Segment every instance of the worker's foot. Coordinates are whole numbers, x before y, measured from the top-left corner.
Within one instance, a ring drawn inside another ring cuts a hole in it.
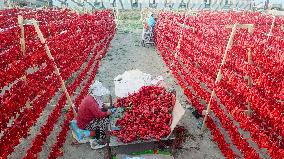
[[[96,139],[90,139],[90,145],[92,149],[100,149],[106,146],[107,144],[106,143],[102,143],[100,142]]]

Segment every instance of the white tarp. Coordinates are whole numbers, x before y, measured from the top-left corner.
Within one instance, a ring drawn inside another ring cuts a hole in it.
[[[137,69],[136,70],[132,70],[124,72],[122,75],[118,75],[118,76],[114,78],[115,91],[115,95],[118,97],[127,97],[128,95],[128,94],[136,92],[143,86],[148,86],[153,84],[151,84],[152,78],[151,80],[151,75],[149,74],[144,73]]]

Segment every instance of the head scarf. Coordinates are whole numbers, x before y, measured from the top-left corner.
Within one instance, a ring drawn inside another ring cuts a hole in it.
[[[149,12],[149,17],[153,16],[153,12]]]
[[[102,85],[102,83],[96,80],[90,87],[89,90],[89,94],[95,99],[98,104],[101,109],[103,105],[103,96],[109,94],[110,94],[109,90]]]

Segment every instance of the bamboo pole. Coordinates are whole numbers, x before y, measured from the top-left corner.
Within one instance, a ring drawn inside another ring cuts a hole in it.
[[[253,64],[252,57],[251,48],[248,48],[248,62],[249,64]]]
[[[24,32],[24,28],[23,24],[24,26],[24,21],[22,16],[20,14],[18,17],[18,21],[21,31],[21,36],[20,40],[21,50],[23,54],[23,56],[26,56],[26,50],[25,43]]]
[[[61,75],[60,74],[59,67],[58,69],[56,62],[55,64],[54,58],[51,53],[49,48],[44,37],[43,36],[43,35],[35,19],[32,19],[32,23],[34,26],[38,36],[42,44],[44,44],[44,45],[46,52],[46,53],[51,61],[53,62],[55,69],[56,76],[57,74],[59,78],[61,83],[61,87],[65,94],[66,94],[68,105],[69,103],[69,108],[68,108],[69,110],[71,106],[72,107],[74,115],[75,116],[77,116],[77,114],[75,106],[73,103],[71,98],[66,88],[64,80],[63,80]]]
[[[253,31],[254,25],[252,24],[237,24],[237,26],[235,27],[240,28],[248,29],[248,32],[251,34]],[[226,25],[226,28],[233,28],[234,25]]]
[[[234,24],[232,28],[232,30],[227,44],[225,52],[224,52],[222,61],[220,66],[218,72],[215,82],[215,84],[219,82],[221,79],[221,69],[222,67],[225,63],[226,57],[228,52],[231,48],[236,31],[237,25],[238,24]],[[204,131],[205,129],[205,125],[208,118],[208,116],[210,112],[210,108],[211,102],[213,98],[213,97],[217,96],[215,94],[215,89],[213,89],[213,90],[210,97],[207,107],[205,116],[203,122],[201,131]]]
[[[274,27],[275,23],[275,18],[277,17],[273,16],[273,20],[269,30],[269,32],[267,36],[268,36],[266,40],[267,41],[263,41],[264,43],[267,42],[268,42],[268,41],[272,35],[272,31]],[[268,48],[266,48],[264,52],[265,55],[268,51]]]
[[[215,84],[216,84],[221,81],[222,77],[222,73],[221,70],[224,65],[225,65],[226,61],[227,54],[230,49],[231,49],[233,42],[233,41],[236,31],[237,28],[244,28],[249,30],[247,31],[251,34],[253,31],[254,25],[252,24],[237,24],[237,23],[233,25],[227,25],[226,28],[232,28],[232,30],[225,50],[221,64],[219,68],[215,82]],[[205,117],[203,121],[202,129],[200,130],[204,131],[205,129],[205,124],[207,119],[210,112],[210,107],[212,99],[216,96],[215,94],[215,90],[214,88],[212,92],[207,107]],[[249,104],[248,109],[249,107],[249,111],[251,111],[250,106]],[[251,58],[249,55],[248,58]]]
[[[22,16],[20,14],[18,17],[18,21],[21,31],[20,43],[21,47],[21,51],[24,58],[25,58],[26,54],[25,38],[24,33],[24,21]],[[29,97],[27,101],[26,101],[25,105],[27,108],[31,108],[31,103]],[[25,81],[26,83],[27,81],[27,77],[26,79],[27,73],[26,71],[25,74],[21,80]]]
[[[275,18],[277,17],[273,16],[273,20],[271,25],[270,28],[268,35],[267,42],[269,39],[271,35],[272,37],[272,31],[275,25]]]
[[[195,29],[196,28],[188,26],[185,24],[187,16],[190,15],[191,12],[190,11],[185,13],[185,17],[183,23],[184,24],[182,24],[178,22],[178,24],[181,28],[182,27],[181,31],[179,35],[178,44],[176,48],[175,55],[175,59],[177,56],[177,49],[180,49],[180,46],[181,40],[183,36],[183,34],[184,28],[188,29],[192,29],[194,33]]]
[[[252,113],[251,104],[249,100],[246,106],[247,108],[248,109],[244,111],[250,118],[252,115]],[[248,65],[249,65],[253,64],[252,55],[251,48],[248,48],[247,52],[248,58]],[[250,75],[247,75],[248,79],[247,78],[248,82],[248,86],[251,88],[253,85],[252,79]]]
[[[178,43],[176,48],[174,57],[176,58],[177,56],[177,52],[179,48],[180,50],[180,45],[183,34],[183,29],[182,27],[179,35]],[[184,19],[183,24],[180,24],[180,26],[184,26],[185,25],[186,17],[187,19],[187,15],[186,13],[185,13],[184,17],[185,15]]]

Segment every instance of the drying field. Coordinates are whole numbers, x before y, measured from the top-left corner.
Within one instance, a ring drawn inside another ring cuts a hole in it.
[[[99,80],[108,87],[114,97],[114,84],[113,79],[118,75],[128,70],[137,69],[154,76],[162,75],[168,87],[177,91],[177,97],[186,111],[179,124],[185,127],[189,134],[182,146],[174,156],[181,159],[190,158],[254,158],[270,158],[277,159],[284,158],[284,77],[284,39],[284,17],[258,12],[213,12],[209,11],[193,12],[163,12],[159,14],[155,30],[156,47],[151,46],[141,47],[141,41],[142,25],[139,11],[126,11],[120,12],[116,27],[115,18],[110,10],[99,10],[90,14],[78,14],[72,11],[47,9],[43,10],[21,9],[0,10],[0,77],[0,102],[0,158],[106,158],[107,149],[92,150],[88,144],[75,145],[69,127],[69,123],[74,116],[73,110],[77,108],[94,80]],[[202,132],[199,126],[203,118],[196,119],[191,112],[196,111],[200,114],[204,113],[207,109],[205,117],[206,130]]]

